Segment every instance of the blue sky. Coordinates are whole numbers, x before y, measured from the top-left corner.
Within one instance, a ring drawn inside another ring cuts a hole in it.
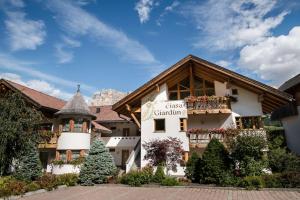
[[[300,72],[300,5],[297,0],[223,0],[187,0],[183,1],[175,0],[89,0],[78,0],[74,1],[52,0],[47,1],[37,0],[0,0],[0,77],[10,79],[41,91],[67,100],[76,90],[76,85],[80,82],[83,94],[87,97],[91,97],[94,92],[103,88],[111,88],[126,92],[132,91],[168,67],[189,54],[193,54],[250,77],[276,87]]]

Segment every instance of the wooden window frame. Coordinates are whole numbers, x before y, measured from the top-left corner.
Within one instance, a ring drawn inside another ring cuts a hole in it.
[[[154,119],[154,132],[157,133],[165,133],[166,131],[166,122],[165,118],[156,118],[158,119]],[[164,122],[164,129],[162,130],[156,130],[156,124],[157,120],[163,120]]]

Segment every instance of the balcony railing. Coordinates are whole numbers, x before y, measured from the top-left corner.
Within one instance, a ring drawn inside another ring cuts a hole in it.
[[[231,113],[230,98],[224,96],[220,97],[216,96],[197,96],[199,97],[193,96],[191,96],[184,99],[187,107],[188,113],[189,114],[196,114],[215,113]]]
[[[216,138],[217,139],[221,142],[225,142],[226,136],[245,135],[256,135],[263,136],[266,140],[266,133],[265,129],[191,129],[186,133],[188,134],[190,147],[195,148],[200,148],[204,147],[209,143],[212,138]]]

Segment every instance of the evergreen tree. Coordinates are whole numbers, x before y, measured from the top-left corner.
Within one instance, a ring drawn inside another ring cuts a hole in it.
[[[222,176],[229,168],[229,162],[228,153],[223,144],[218,140],[214,138],[209,142],[209,143],[203,154],[202,158],[203,162],[203,174],[204,182],[209,183],[219,183]]]
[[[200,158],[196,152],[193,152],[187,163],[186,162],[185,176],[193,182],[198,183],[199,183],[200,180],[202,176],[203,166],[203,162],[201,158]]]
[[[79,178],[82,185],[89,185],[105,183],[107,181],[107,177],[113,175],[116,171],[116,167],[112,156],[109,152],[107,148],[105,148],[105,146],[102,141],[98,140],[95,140],[92,145],[88,155],[82,167],[81,168]]]
[[[23,152],[16,165],[16,170],[14,176],[18,179],[26,181],[30,181],[35,180],[42,175],[42,168],[41,163],[39,157],[38,150],[36,144],[30,142],[27,147],[25,151]]]

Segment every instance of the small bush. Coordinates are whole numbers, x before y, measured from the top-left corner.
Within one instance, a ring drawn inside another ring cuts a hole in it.
[[[26,193],[27,192],[29,192],[39,190],[41,188],[39,184],[36,182],[32,182],[28,184],[25,186]]]
[[[157,168],[155,173],[153,177],[153,182],[157,183],[161,183],[163,179],[165,179],[164,167],[161,165],[160,164]]]
[[[49,191],[55,188],[57,188],[58,184],[58,182],[56,176],[52,174],[47,174],[49,173],[45,174],[39,178],[37,182],[43,190],[44,189],[45,189]]]
[[[181,184],[177,181],[177,179],[173,177],[166,177],[161,181],[161,185],[166,186],[177,186]]]
[[[85,157],[80,157],[78,158],[67,162],[67,164],[76,165],[76,166],[79,165],[83,164],[85,160]]]
[[[198,155],[196,152],[193,152],[187,163],[186,162],[185,176],[189,179],[194,183],[199,183],[199,182],[201,178],[202,170],[203,164],[202,160]]]
[[[57,177],[58,185],[60,185],[75,186],[77,184],[78,180],[78,176],[79,175],[70,173],[68,174],[64,174]]]
[[[132,171],[128,173],[123,175],[120,179],[120,183],[132,186],[138,187],[144,184],[149,184],[153,179],[153,168],[149,166],[146,166],[148,167],[144,167],[141,171]]]
[[[262,176],[262,178],[264,182],[265,187],[268,188],[279,188],[283,187],[281,182],[280,180],[280,176],[282,175],[278,174],[273,174],[269,175],[266,175]]]
[[[259,189],[264,187],[264,183],[261,177],[259,176],[248,176],[246,177],[245,177],[241,183],[241,186],[246,188],[247,189],[251,190],[254,189]]]
[[[232,173],[230,172],[224,172],[222,176],[220,178],[220,186],[239,186],[241,182],[242,181],[240,177],[234,176],[233,171]]]
[[[20,195],[25,193],[26,191],[26,187],[25,189],[26,183],[24,181],[14,180],[16,179],[12,179],[5,185],[6,189],[10,192],[10,195]]]

